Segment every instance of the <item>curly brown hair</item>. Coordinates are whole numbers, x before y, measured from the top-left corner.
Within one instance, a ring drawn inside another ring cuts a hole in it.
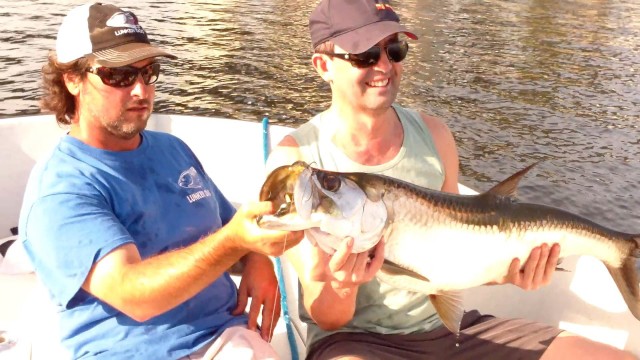
[[[84,57],[69,63],[61,63],[57,61],[57,57],[55,51],[51,51],[48,56],[48,63],[42,67],[42,84],[43,96],[40,101],[40,106],[43,111],[49,111],[53,112],[59,125],[69,125],[75,113],[76,109],[75,97],[68,91],[64,81],[63,74],[68,73],[82,78],[86,76],[86,70],[90,61]]]

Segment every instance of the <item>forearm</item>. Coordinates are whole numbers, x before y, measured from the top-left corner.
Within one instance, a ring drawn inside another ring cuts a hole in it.
[[[340,328],[349,322],[353,318],[355,311],[358,286],[346,287],[341,287],[337,282],[314,282],[314,287],[308,286],[309,289],[305,289],[304,304],[307,311],[313,320],[324,330],[334,330]]]
[[[144,321],[163,313],[190,299],[220,276],[232,265],[247,253],[245,249],[235,246],[230,233],[223,227],[217,232],[210,235],[187,247],[141,260],[136,250],[133,256],[130,252],[107,259],[110,254],[95,265],[83,287],[88,291],[138,321]],[[104,259],[111,263],[100,264]]]

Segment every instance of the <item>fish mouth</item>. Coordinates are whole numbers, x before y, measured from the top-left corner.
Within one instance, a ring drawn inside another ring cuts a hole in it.
[[[268,176],[261,190],[261,201],[273,201],[277,209],[273,215],[263,215],[258,221],[258,225],[262,228],[293,231],[305,230],[310,240],[318,239],[317,243],[326,253],[333,253],[346,236],[354,239],[353,253],[359,253],[373,248],[378,242],[387,223],[387,209],[381,198],[369,199],[364,184],[359,183],[359,177],[351,178],[340,173],[315,168],[304,162],[299,161],[287,166],[278,167]]]
[[[285,197],[285,202],[283,202],[274,215],[276,217],[283,217],[289,214],[294,213],[296,212],[295,208],[295,204],[290,193],[286,193],[284,197]]]
[[[326,214],[311,212],[310,208],[305,211],[305,216],[301,216],[297,209],[296,202],[296,194],[287,192],[281,197],[283,201],[274,214],[260,215],[257,220],[259,226],[263,228],[275,230],[295,231],[304,230],[320,226]],[[302,174],[296,181],[295,191],[300,198],[300,178],[305,176]]]

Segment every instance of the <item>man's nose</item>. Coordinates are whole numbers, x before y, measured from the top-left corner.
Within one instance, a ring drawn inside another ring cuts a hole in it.
[[[146,85],[142,77],[142,74],[138,74],[138,75],[132,89],[131,94],[136,96],[143,97],[148,92],[148,88],[153,85]]]

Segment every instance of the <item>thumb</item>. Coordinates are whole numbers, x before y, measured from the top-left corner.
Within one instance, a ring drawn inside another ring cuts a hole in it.
[[[354,243],[354,239],[351,237],[345,237],[342,241],[336,250],[336,252],[330,257],[328,265],[330,271],[335,271],[344,267],[346,263],[350,260]]]
[[[269,214],[273,214],[273,203],[268,201],[263,201],[261,202],[255,202],[247,204],[242,207],[243,211],[246,215],[246,217],[256,217],[262,215]]]

